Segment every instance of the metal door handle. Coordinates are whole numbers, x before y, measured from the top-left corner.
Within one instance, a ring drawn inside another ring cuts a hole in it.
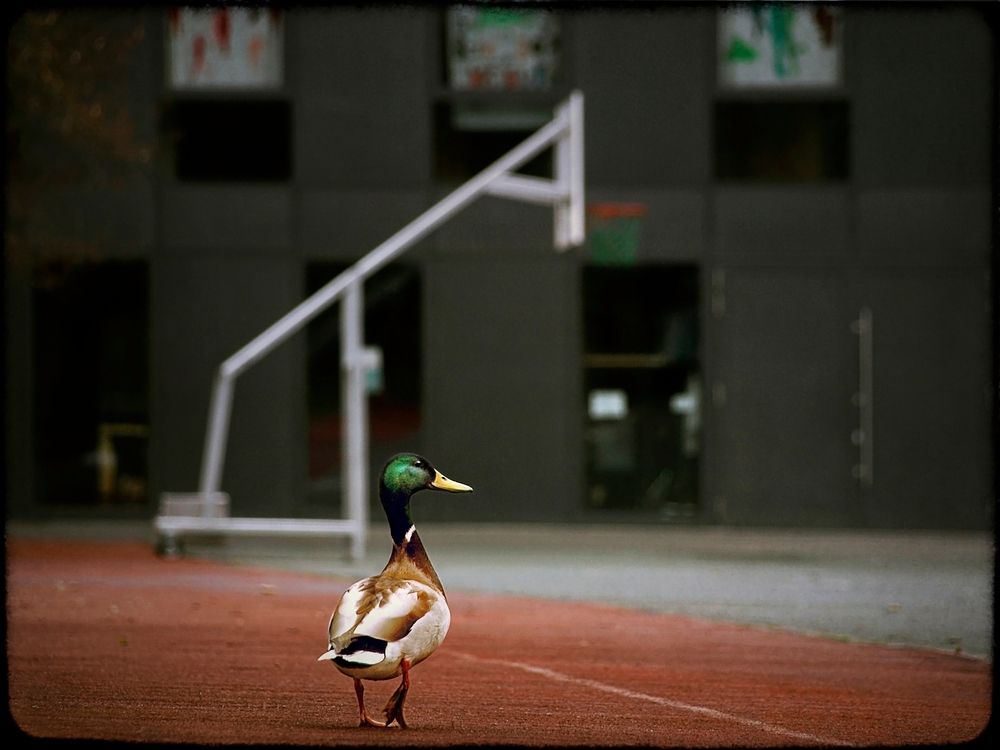
[[[853,474],[865,489],[871,488],[873,483],[873,359],[872,312],[870,308],[865,307],[860,310],[859,318],[852,323],[851,329],[859,337],[859,387],[852,400],[859,410],[859,428],[852,433],[851,440],[859,449],[859,463],[854,467]]]

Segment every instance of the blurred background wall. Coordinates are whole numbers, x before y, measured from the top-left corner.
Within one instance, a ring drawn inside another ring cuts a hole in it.
[[[6,278],[7,518],[152,517],[161,492],[196,490],[213,372],[219,363],[298,302],[540,126],[572,88],[584,91],[590,240],[564,255],[552,250],[550,209],[485,197],[366,283],[366,340],[383,348],[384,369],[372,380],[371,475],[397,450],[417,450],[477,492],[467,499],[422,497],[416,517],[429,520],[703,523],[770,526],[986,529],[992,524],[990,252],[997,61],[991,27],[976,8],[815,8],[800,18],[761,8],[731,18],[718,8],[465,15],[450,8],[193,13],[158,9],[104,13],[73,11],[23,16],[10,33]],[[223,486],[238,516],[337,517],[340,513],[338,324],[335,308],[238,379]],[[515,45],[521,60],[491,58],[486,43]],[[523,169],[531,175],[552,174],[545,153]]]

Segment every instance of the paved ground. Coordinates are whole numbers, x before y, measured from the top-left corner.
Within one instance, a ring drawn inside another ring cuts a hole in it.
[[[686,614],[714,620],[772,626],[853,640],[939,648],[992,659],[994,550],[992,535],[977,533],[828,532],[822,531],[614,526],[420,524],[420,532],[447,590],[534,596],[550,599],[600,602],[655,612]],[[200,558],[356,579],[381,570],[391,547],[384,525],[374,524],[365,560],[350,562],[344,541],[253,537],[191,540],[187,552]],[[152,530],[148,523],[12,524],[14,535],[152,540]]]
[[[315,658],[325,649],[324,631],[329,612],[350,579],[188,558],[171,562],[155,557],[148,542],[27,539],[30,529],[7,529],[9,707],[17,724],[32,736],[154,742],[328,745],[512,745],[799,746],[944,744],[969,740],[981,734],[990,717],[992,680],[989,662],[942,651],[843,642],[764,628],[578,602],[448,591],[454,623],[442,649],[415,669],[406,713],[412,730],[359,729],[351,681]],[[368,689],[368,706],[375,715],[395,685],[378,682]],[[449,558],[445,536],[423,535],[433,557]]]

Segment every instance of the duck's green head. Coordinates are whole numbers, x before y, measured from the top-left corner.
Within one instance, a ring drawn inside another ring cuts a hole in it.
[[[472,492],[470,486],[448,479],[433,467],[427,459],[415,454],[404,453],[391,457],[383,469],[379,482],[379,496],[388,519],[393,539],[397,544],[401,543],[406,533],[412,525],[409,515],[408,506],[410,498],[414,493],[424,489],[428,489],[451,492]]]
[[[405,496],[407,500],[413,493],[425,489],[429,489],[453,492],[471,492],[472,488],[464,484],[448,479],[433,467],[427,459],[415,454],[403,453],[390,458],[383,470],[380,480],[380,496],[390,495]]]
[[[378,495],[389,521],[389,529],[396,544],[402,544],[413,524],[410,520],[410,495],[421,490],[442,490],[446,492],[473,492],[469,485],[458,482],[453,482],[432,466],[430,461],[414,453],[400,453],[387,461],[378,482]]]

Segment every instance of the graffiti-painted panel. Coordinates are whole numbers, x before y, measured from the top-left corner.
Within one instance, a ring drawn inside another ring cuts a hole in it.
[[[171,8],[169,12],[168,73],[170,86],[175,89],[236,88],[270,89],[280,87],[283,82],[283,18],[280,12],[259,8]]]
[[[452,89],[461,91],[476,90],[488,91],[545,90],[551,88],[559,61],[557,23],[549,12],[501,8],[481,8],[464,6],[448,9],[448,48],[449,84]]]
[[[729,87],[792,86],[830,87],[840,85],[842,78],[842,14],[839,8],[818,4],[809,4],[792,6],[783,4],[773,5],[755,2],[748,6],[718,11],[718,47],[719,53],[718,80],[720,85]]]

